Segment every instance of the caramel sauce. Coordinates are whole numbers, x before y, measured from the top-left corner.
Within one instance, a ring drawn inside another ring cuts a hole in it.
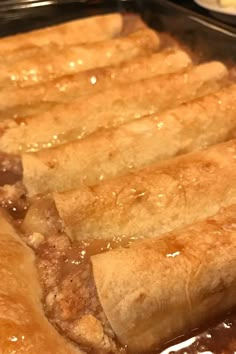
[[[28,208],[28,202],[25,197],[23,197],[16,201],[14,200],[9,200],[6,202],[2,202],[0,203],[0,207],[6,209],[9,214],[13,217],[14,221],[16,221],[16,224],[21,224],[27,212]]]
[[[23,219],[26,213],[28,206],[28,204],[24,188],[20,181],[21,181],[22,177],[22,169],[21,160],[19,156],[11,155],[0,153],[0,207],[5,208],[14,219],[18,221]]]
[[[4,154],[6,153],[0,153],[0,186],[3,186],[7,184],[9,185],[13,185],[14,184],[22,179],[22,168],[21,161],[19,156]]]
[[[129,238],[125,237],[117,237],[119,238],[114,238],[110,240],[105,240],[99,239],[87,241],[80,241],[74,242],[71,246],[67,251],[62,268],[62,277],[63,277],[74,270],[84,262],[87,262],[91,256],[109,251],[119,247],[126,247],[133,243],[133,242],[137,240],[134,236]]]
[[[210,323],[205,326],[205,328],[196,329],[193,331],[175,339],[170,343],[166,344],[161,352],[159,349],[150,354],[201,354],[234,354],[236,351],[236,311],[233,311],[214,323]],[[110,241],[98,239],[98,240],[76,242],[72,244],[66,253],[64,260],[64,264],[61,269],[62,271],[62,277],[76,270],[83,262],[87,262],[90,257],[95,254],[106,252],[121,246],[126,247],[136,240],[134,237],[129,239],[125,238],[114,238]],[[128,353],[123,347],[121,351],[123,353]]]
[[[161,354],[171,354],[175,353],[182,354],[224,354],[234,354],[236,350],[236,312],[235,310],[230,313],[220,322],[207,325],[208,329],[203,332],[198,329],[194,331],[187,336],[180,338],[172,345],[168,348],[162,351]],[[152,354],[156,354],[160,352],[156,352]]]
[[[206,354],[234,354],[236,351],[236,311],[235,311],[218,320],[215,324],[209,323],[203,328],[197,329],[178,338],[171,343],[166,344],[162,351],[158,350],[153,352],[152,354],[201,354],[199,353]],[[101,239],[77,242],[73,243],[66,248],[60,263],[60,282],[68,275],[75,273],[80,268],[78,268],[86,263],[92,255],[109,251],[119,247],[128,247],[132,242],[136,241],[136,238],[129,238],[122,237],[109,240],[101,240]],[[26,212],[27,208],[27,201],[23,198],[20,202],[16,203],[10,200],[4,205],[16,220],[21,220]],[[169,250],[167,256],[172,257],[178,256],[178,252],[181,252],[181,245],[173,245],[173,249]],[[122,353],[126,353],[126,351],[123,347]],[[21,170],[19,169],[15,169],[16,172]]]
[[[206,354],[234,354],[236,351],[236,311],[233,311],[217,321],[217,322],[208,324],[203,328],[197,329],[180,337],[165,345],[161,352],[159,349],[151,353],[152,354]],[[68,275],[75,273],[80,268],[78,268],[86,263],[92,255],[109,251],[119,247],[128,247],[132,242],[136,241],[136,238],[129,238],[121,237],[119,238],[114,238],[108,241],[101,239],[75,242],[67,246],[60,260],[60,272],[59,281],[63,280]],[[18,223],[23,218],[28,206],[25,200],[17,204],[13,201],[9,200],[7,204],[1,206],[5,206]],[[178,244],[177,247],[173,247],[167,255],[167,256],[172,257],[178,256],[178,252],[182,253]],[[127,353],[126,349],[122,347],[121,353]],[[52,247],[50,253],[54,252]]]
[[[226,353],[228,354],[236,352],[236,312],[232,312],[223,319],[214,324],[208,324],[205,328],[195,330],[183,336],[178,338],[171,343],[167,344],[161,353],[164,354],[171,354],[175,353],[184,354],[221,354]],[[62,279],[68,275],[73,273],[83,264],[89,261],[90,257],[95,254],[106,252],[119,247],[126,247],[136,240],[135,238],[113,238],[112,240],[106,241],[100,239],[96,240],[76,242],[66,248],[61,260],[60,269],[60,276]],[[22,176],[22,169],[16,157],[16,168],[6,164],[0,154],[0,186],[7,184],[12,185],[21,180]],[[41,149],[48,148],[67,141],[81,138],[87,133],[82,129],[80,132],[71,132],[67,135],[53,136],[51,141],[22,147],[22,150],[34,152]],[[8,200],[0,206],[7,208],[16,221],[20,220],[24,217],[28,206],[26,201],[23,197],[18,203],[13,200]],[[126,18],[123,35],[127,34],[132,31],[143,27],[143,23],[136,19]],[[23,81],[31,80],[37,82],[38,80],[37,74],[33,68],[29,72],[23,73]],[[181,251],[180,245],[173,245],[173,249],[169,250],[166,257],[177,257]],[[16,117],[16,123],[24,127],[28,121],[23,117]],[[144,197],[143,193],[135,191],[133,193],[136,199]],[[11,336],[8,341],[14,342],[18,341],[17,336]],[[163,122],[157,122],[157,129],[163,129]],[[53,252],[54,246],[47,248],[48,256]],[[91,77],[91,84],[94,85],[97,81],[97,77]],[[82,65],[82,62],[75,63],[69,62],[72,68],[76,65]],[[16,82],[20,79],[12,75],[11,80]],[[66,86],[58,88],[61,92],[66,91]],[[122,348],[120,353],[126,353],[126,349]],[[151,354],[160,354],[160,349]],[[231,76],[236,76],[234,71]],[[184,79],[188,80],[187,75]],[[162,193],[159,197],[162,198]]]

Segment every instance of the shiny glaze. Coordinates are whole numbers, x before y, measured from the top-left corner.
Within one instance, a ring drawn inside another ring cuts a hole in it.
[[[236,351],[236,311],[231,312],[233,313],[226,314],[226,316],[215,321],[215,323],[210,323],[203,328],[197,329],[180,337],[165,345],[161,352],[159,349],[150,354],[205,354],[234,354]],[[70,248],[66,254],[66,257],[62,266],[63,275],[72,272],[91,256],[98,253],[106,252],[121,246],[126,247],[138,239],[132,238],[129,239],[123,238],[109,240],[111,241],[97,240],[86,242],[75,242]],[[167,257],[174,257],[181,256],[181,250],[179,250],[174,246],[172,251],[169,250],[166,254]],[[120,353],[126,353],[124,347]]]
[[[236,311],[228,314],[223,318],[219,319],[213,323],[209,323],[203,328],[197,329],[180,337],[165,345],[162,349],[162,351],[159,349],[150,354],[219,354],[234,354],[236,351]],[[60,270],[60,281],[69,274],[73,274],[85,261],[86,263],[92,255],[109,251],[118,247],[127,247],[138,239],[134,237],[131,238],[122,237],[109,240],[102,240],[100,239],[87,241],[75,242],[66,249],[64,255],[61,259]],[[15,206],[10,200],[8,205],[5,205],[7,208],[16,219],[21,219],[26,211],[27,209],[27,204],[21,206],[16,204]],[[170,248],[163,250],[167,257],[180,257],[183,250],[180,244],[173,244]],[[121,353],[125,354],[126,352],[125,348],[122,348]]]
[[[150,354],[219,354],[234,354],[236,351],[236,311],[228,314],[223,318],[219,319],[214,323],[210,323],[203,328],[197,329],[180,337],[165,345],[160,352],[159,349]],[[135,238],[129,238],[122,237],[118,238],[114,238],[108,241],[99,239],[91,241],[74,242],[66,251],[64,255],[61,259],[60,271],[61,279],[68,275],[73,273],[94,254],[106,252],[121,246],[124,247],[128,247],[133,242],[138,240]],[[16,205],[10,200],[9,203],[1,206],[5,206],[18,222],[21,220],[26,212],[28,203]],[[177,257],[181,256],[182,250],[181,245],[174,244],[170,249],[164,251],[167,257]],[[126,352],[125,348],[121,348],[121,353],[125,354]],[[11,340],[15,340],[13,337]]]

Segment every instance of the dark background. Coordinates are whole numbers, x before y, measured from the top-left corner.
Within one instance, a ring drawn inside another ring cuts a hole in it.
[[[2,0],[0,3],[0,36],[4,36],[17,33],[58,23],[71,19],[95,14],[121,10],[137,10],[136,1],[128,0],[57,0]],[[208,12],[194,4],[195,1],[171,0],[179,6],[183,6],[195,12],[207,17],[211,18],[211,16]],[[49,2],[51,4],[44,5]],[[147,4],[144,0],[143,3]]]
[[[33,0],[8,0],[2,1],[0,0],[0,35],[3,36],[38,28],[76,18],[94,14],[107,12],[112,10],[116,11],[118,2],[114,0],[102,1],[76,1],[64,0],[66,1],[58,0],[45,1]],[[50,5],[46,5],[45,3],[51,3]]]

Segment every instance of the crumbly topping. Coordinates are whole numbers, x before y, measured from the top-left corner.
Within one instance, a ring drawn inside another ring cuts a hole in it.
[[[77,338],[86,346],[91,346],[101,351],[111,352],[115,352],[116,348],[113,341],[105,334],[103,326],[101,321],[91,315],[83,315],[79,320],[75,320],[72,327],[72,331],[73,335]]]
[[[50,320],[58,327],[65,332],[70,339],[84,346],[95,348],[101,350],[105,353],[110,352],[114,352],[115,346],[111,338],[106,334],[106,328],[109,327],[98,298],[92,272],[92,267],[90,262],[85,262],[77,266],[66,272],[67,274],[61,274],[61,280],[48,294],[46,298],[45,305],[46,312]]]
[[[45,238],[42,234],[35,232],[33,234],[29,236],[28,240],[28,244],[34,249],[36,249],[44,242]]]
[[[78,252],[78,260],[72,259],[71,253],[76,254],[76,249],[77,245],[72,245],[70,239],[63,233],[59,233],[47,236],[35,232],[28,236],[28,244],[35,250],[39,274],[44,293],[44,302],[45,312],[49,320],[70,339],[87,349],[97,354],[112,353],[117,352],[114,340],[114,334],[107,320],[99,301],[95,284],[93,279],[92,266],[89,259],[81,260]],[[74,248],[75,252],[70,252]]]
[[[51,242],[49,236],[53,235],[57,235],[61,236],[64,227],[62,222],[58,215],[55,205],[51,197],[46,195],[47,196],[36,196],[30,200],[30,206],[27,213],[25,218],[22,224],[22,229],[26,235],[30,235],[35,232],[40,233],[47,237],[47,241]],[[61,238],[57,237],[57,242]]]

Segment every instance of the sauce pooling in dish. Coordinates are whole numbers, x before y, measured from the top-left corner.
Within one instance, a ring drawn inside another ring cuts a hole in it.
[[[22,167],[21,160],[20,156],[15,155],[11,155],[5,154],[0,152],[0,186],[8,185],[12,185],[17,182],[21,180],[22,176]]]
[[[45,272],[42,272],[41,282],[45,293],[45,298],[52,288],[50,282],[56,282],[53,284],[60,284],[64,282],[68,283],[68,279],[75,279],[78,274],[82,274],[84,270],[87,272],[91,272],[89,264],[89,258],[93,255],[100,253],[107,252],[118,247],[127,247],[133,242],[138,240],[135,238],[128,238],[122,237],[109,240],[101,240],[101,239],[85,241],[71,243],[68,239],[66,235],[53,235],[51,239],[46,237],[42,246],[36,251],[37,259],[42,271],[44,260],[47,269],[51,271],[51,278],[49,283],[46,275],[45,280]],[[172,342],[167,344],[161,351],[158,349],[150,354],[204,354],[231,354],[235,353],[236,347],[236,311],[228,314],[214,323],[210,323],[203,328],[197,329],[178,338]],[[14,212],[16,219],[22,214],[21,209],[17,210],[17,206]],[[120,353],[126,353],[126,349],[122,348]],[[43,259],[43,263],[39,262]],[[176,253],[179,250],[175,249]],[[64,335],[67,335],[65,330]]]
[[[228,316],[220,322],[218,324],[212,325],[205,331],[199,334],[195,334],[195,335],[181,342],[180,339],[178,344],[175,344],[162,352],[161,354],[171,354],[175,353],[182,354],[198,354],[202,353],[207,354],[220,354],[224,353],[231,354],[235,353],[236,345],[236,311],[228,314]],[[199,333],[199,329],[197,332]]]
[[[178,338],[171,344],[167,345],[161,352],[161,354],[220,354],[234,354],[236,350],[236,311],[233,311],[224,318],[220,319],[214,323],[211,323],[203,329],[197,329],[190,333]],[[83,262],[87,261],[89,257],[95,254],[112,250],[120,246],[126,247],[137,239],[130,239],[120,238],[118,239],[114,239],[110,241],[99,240],[95,240],[91,242],[77,242],[72,245],[66,254],[61,270],[65,275],[76,270]],[[160,350],[159,349],[150,354],[159,354]]]

